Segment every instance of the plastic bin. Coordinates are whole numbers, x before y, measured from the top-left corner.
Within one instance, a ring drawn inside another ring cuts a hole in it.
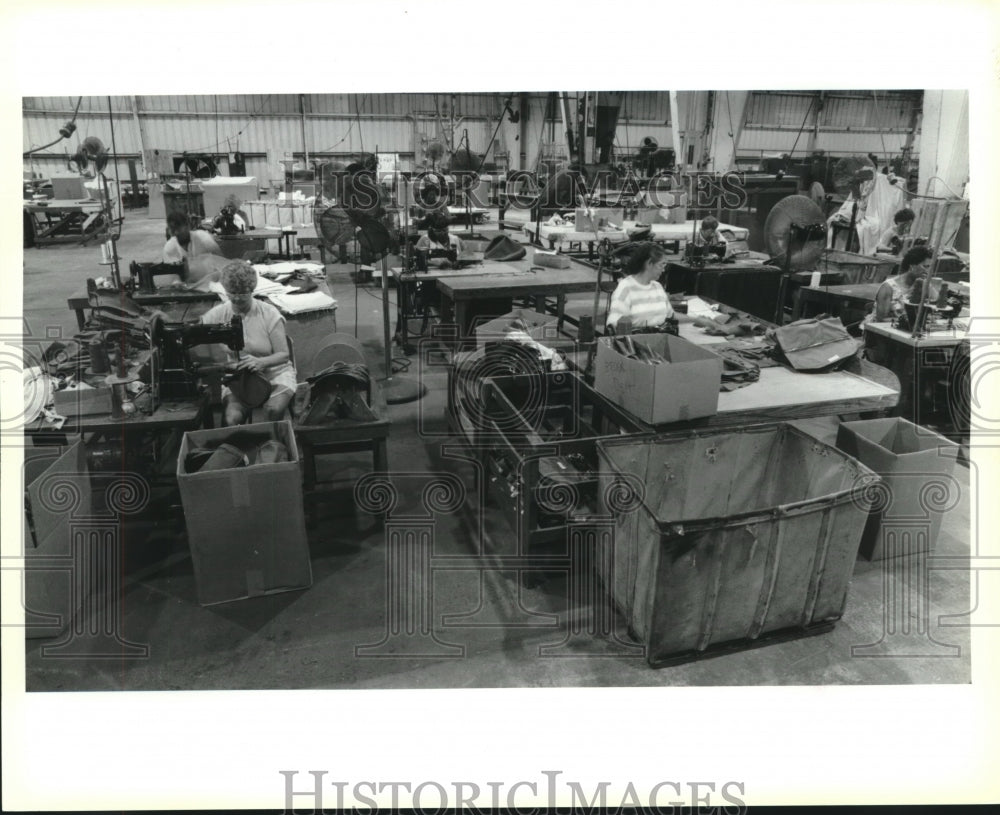
[[[940,530],[944,510],[950,503],[945,498],[955,493],[950,479],[960,446],[900,417],[841,423],[838,429],[836,446],[883,477],[883,497],[872,510],[861,542],[860,553],[870,561],[932,550]]]
[[[870,504],[865,501],[878,477],[855,459],[789,425],[779,424],[745,428],[597,441],[601,472],[598,492],[604,514],[616,517],[613,557],[597,559],[599,576],[629,626],[632,636],[645,645],[648,663],[657,666],[690,660],[709,653],[749,647],[770,641],[830,630],[844,611],[848,587]],[[615,500],[623,483],[646,485],[632,507]]]

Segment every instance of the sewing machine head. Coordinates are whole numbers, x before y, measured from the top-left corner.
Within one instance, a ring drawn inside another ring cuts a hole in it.
[[[697,246],[692,242],[689,241],[685,248],[685,261],[693,266],[702,266],[713,261],[718,261],[724,259],[726,252],[726,246],[723,244],[705,245]]]
[[[182,282],[186,275],[186,269],[183,263],[178,264],[156,263],[140,263],[132,261],[129,267],[131,277],[125,284],[129,290],[143,294],[155,294],[157,287],[154,279],[159,276],[177,276]]]
[[[206,372],[199,363],[193,360],[189,350],[197,346],[211,344],[222,344],[237,352],[244,348],[242,317],[234,316],[228,324],[166,323],[160,315],[156,315],[151,322],[150,333],[150,344],[156,358],[155,370],[152,375],[158,382],[158,397],[166,399],[194,398],[199,392],[198,378]]]
[[[226,236],[240,235],[243,231],[235,222],[235,218],[237,214],[237,207],[232,204],[228,204],[223,206],[213,222],[213,228],[219,235]]]

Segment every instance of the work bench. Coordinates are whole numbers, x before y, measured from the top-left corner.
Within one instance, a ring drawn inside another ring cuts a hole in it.
[[[938,427],[943,434],[963,438],[970,430],[971,386],[970,343],[967,331],[968,317],[958,319],[954,328],[934,328],[918,337],[894,327],[889,323],[867,323],[864,331],[865,357],[872,362],[892,370],[900,381],[900,398],[892,413],[921,425]]]
[[[441,295],[441,323],[454,326],[454,346],[462,348],[470,337],[477,309],[489,307],[492,316],[510,311],[513,299],[523,297],[533,300],[536,310],[544,312],[546,297],[555,297],[557,317],[562,321],[565,296],[571,293],[594,293],[598,273],[590,267],[574,262],[566,269],[531,266],[530,256],[518,261],[484,261],[474,266],[458,269],[430,269],[425,272],[405,272],[396,266],[389,271],[398,284],[397,314],[401,344],[407,346],[409,337],[408,320],[424,316],[415,309],[416,284],[433,283]]]
[[[26,214],[25,229],[31,229],[32,234],[26,236],[26,244],[41,246],[51,244],[71,242],[79,242],[86,237],[89,226],[103,210],[102,203],[93,199],[72,200],[47,199],[43,201],[25,201],[23,207]]]
[[[594,494],[597,479],[596,440],[603,438],[717,427],[735,427],[779,421],[860,414],[880,416],[892,410],[900,399],[900,383],[893,371],[858,357],[839,370],[819,374],[798,372],[784,366],[762,367],[757,382],[718,394],[718,412],[712,416],[662,425],[649,425],[596,391],[585,375],[591,347],[565,342],[564,354],[572,371],[555,373],[493,374],[488,359],[489,348],[457,355],[449,374],[447,423],[451,429],[473,452],[482,465],[491,495],[506,512],[522,548],[565,544],[568,526],[584,522],[596,509]],[[683,316],[678,328],[681,337],[710,351],[738,345],[763,348],[762,339],[741,338],[732,342],[708,333]]]

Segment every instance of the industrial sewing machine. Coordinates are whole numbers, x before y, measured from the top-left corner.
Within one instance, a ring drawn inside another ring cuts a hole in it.
[[[239,226],[235,223],[235,218],[237,214],[237,210],[231,206],[223,206],[219,213],[214,219],[212,225],[213,230],[219,235],[224,236],[232,236],[239,235],[244,233],[244,229]]]
[[[176,276],[183,280],[185,276],[184,264],[154,263],[140,263],[132,260],[129,267],[130,279],[124,282],[125,289],[141,294],[155,294],[157,290],[155,280],[156,276]]]
[[[704,245],[696,246],[693,241],[689,241],[685,247],[684,257],[685,261],[694,267],[700,267],[712,262],[720,262],[725,258],[726,252],[726,246],[722,244]]]
[[[199,379],[207,374],[223,370],[225,365],[208,365],[196,362],[189,353],[192,347],[209,344],[223,344],[237,352],[244,348],[244,340],[242,318],[237,315],[227,324],[167,323],[157,315],[152,319],[150,329],[152,355],[148,374],[155,405],[161,400],[177,400],[195,398],[199,393]]]

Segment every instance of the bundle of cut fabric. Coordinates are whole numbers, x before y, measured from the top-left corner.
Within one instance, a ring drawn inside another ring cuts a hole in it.
[[[324,425],[336,420],[347,420],[361,422],[372,421],[373,415],[366,397],[370,394],[371,378],[367,366],[361,363],[350,363],[338,361],[306,380],[310,390],[307,404],[302,413],[301,425],[312,426]]]
[[[270,464],[289,461],[289,454],[286,445],[282,442],[253,433],[238,433],[229,437],[226,441],[214,447],[195,447],[190,450],[185,459],[185,469],[186,473],[203,472],[245,467],[260,464]]]

